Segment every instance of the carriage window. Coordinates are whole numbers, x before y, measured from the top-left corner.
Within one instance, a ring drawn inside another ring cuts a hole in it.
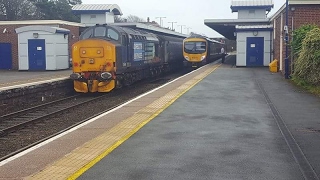
[[[119,34],[115,31],[112,29],[108,29],[108,34],[106,35],[110,38],[115,40],[119,40]]]
[[[87,39],[93,37],[93,29],[91,29],[89,30],[83,34],[81,35],[80,39]]]
[[[97,27],[96,26],[95,31],[94,33],[95,37],[100,37],[98,36],[104,37],[106,33],[106,27]]]

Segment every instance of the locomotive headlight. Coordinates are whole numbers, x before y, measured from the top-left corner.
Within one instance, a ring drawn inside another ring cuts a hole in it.
[[[89,59],[89,63],[92,64],[94,64],[94,59]]]
[[[201,57],[201,61],[205,59],[207,57],[205,55]]]
[[[189,57],[187,56],[184,57],[186,58],[184,59],[189,60]]]
[[[101,54],[101,51],[99,50],[98,49],[97,54]]]
[[[112,78],[112,74],[108,72],[102,72],[104,73],[100,73],[102,74],[100,75],[102,79],[107,80],[111,79]]]
[[[73,73],[70,75],[70,79],[75,80],[80,79],[81,75],[78,73]]]
[[[83,49],[82,54],[86,54],[86,51],[84,50]]]

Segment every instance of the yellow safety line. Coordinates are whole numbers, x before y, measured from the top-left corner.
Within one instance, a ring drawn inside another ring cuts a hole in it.
[[[110,153],[124,142],[129,139],[129,138],[157,116],[172,104],[179,98],[193,87],[207,76],[217,69],[221,64],[219,64],[219,65],[206,74],[205,76],[200,79],[199,79],[193,84],[185,90],[179,94],[165,105],[164,107],[160,109],[154,114],[145,121],[140,124],[134,129],[129,133],[123,137],[109,148],[101,154],[94,159],[89,163],[80,169],[68,178],[68,180],[74,180],[80,176],[89,169]]]

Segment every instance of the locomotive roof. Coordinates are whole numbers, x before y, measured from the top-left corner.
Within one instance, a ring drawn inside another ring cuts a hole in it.
[[[221,44],[225,44],[223,43],[213,39],[211,39],[202,35],[197,34],[193,34],[195,35],[192,35],[186,38],[186,39],[195,38],[201,38],[211,42]]]
[[[175,36],[175,37],[186,38],[188,35],[176,32],[177,31],[172,31],[172,30],[159,27],[151,25],[147,25],[142,23],[113,23],[109,25],[124,27],[131,28],[137,30],[141,30],[149,32],[160,35]]]

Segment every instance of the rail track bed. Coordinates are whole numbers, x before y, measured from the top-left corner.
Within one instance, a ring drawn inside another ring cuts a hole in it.
[[[164,84],[186,73],[187,72],[179,72],[164,76],[154,80],[141,82],[126,88],[120,89],[104,94],[79,94],[59,100],[44,104],[1,116],[0,117],[0,161],[16,154],[49,138],[67,130],[87,120],[122,104],[146,92]]]

